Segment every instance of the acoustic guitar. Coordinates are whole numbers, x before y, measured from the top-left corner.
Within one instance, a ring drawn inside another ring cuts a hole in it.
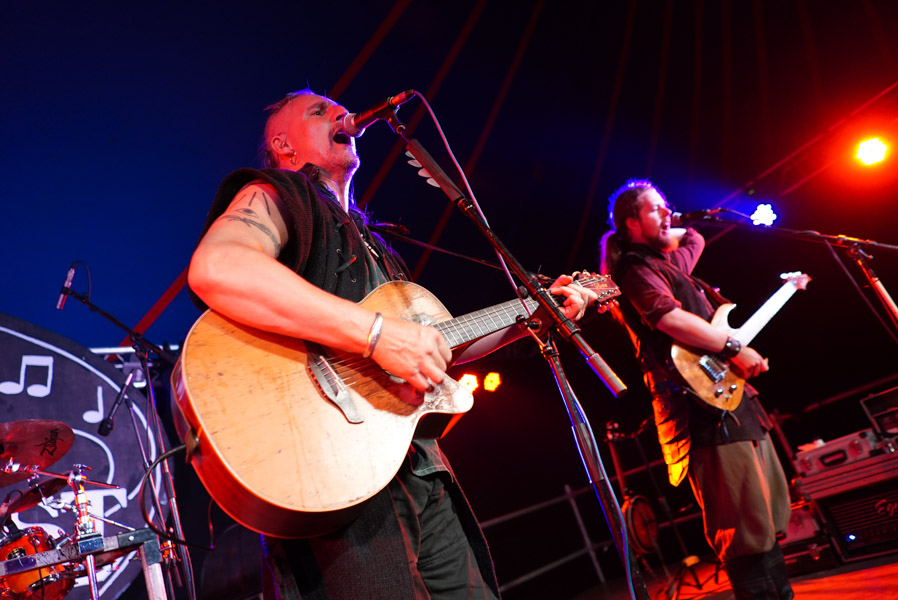
[[[353,519],[364,503],[387,485],[403,463],[412,438],[441,438],[473,404],[473,394],[449,377],[431,391],[422,394],[369,359],[243,325],[209,310],[191,328],[172,376],[174,397],[183,419],[178,432],[189,448],[189,460],[210,495],[228,515],[250,529],[272,536],[292,538],[314,536],[337,528]],[[479,338],[513,325],[526,314],[521,300],[514,300],[454,318],[428,290],[411,282],[394,281],[378,287],[359,303],[367,308],[394,317],[437,327],[452,348],[459,348]],[[609,278],[592,274],[577,283],[598,292],[600,303],[614,302],[620,291]],[[523,302],[532,312],[538,303],[527,298]]]
[[[743,395],[745,379],[731,368],[731,363],[717,354],[688,347],[675,342],[672,344],[671,355],[676,368],[699,398],[706,403],[718,409],[732,411],[740,404]],[[807,274],[796,272],[780,275],[785,282],[778,291],[771,296],[738,330],[730,328],[727,321],[728,315],[736,305],[731,303],[724,304],[718,308],[712,318],[711,324],[740,342],[743,347],[747,346],[776,313],[781,309],[797,290],[804,290],[811,279]]]

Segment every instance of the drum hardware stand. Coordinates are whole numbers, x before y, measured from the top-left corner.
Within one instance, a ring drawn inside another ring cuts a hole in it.
[[[541,284],[537,275],[526,270],[492,231],[469,190],[470,199],[454,183],[419,142],[406,137],[406,126],[399,120],[395,106],[388,106],[376,116],[385,120],[406,143],[407,154],[414,160],[410,163],[421,169],[419,173],[439,188],[474,225],[490,244],[501,260],[522,283],[519,290],[537,302],[552,324],[552,328],[576,346],[590,367],[617,398],[628,389],[602,357],[587,344],[576,325],[562,313],[545,287]],[[550,336],[545,343],[540,342],[540,350],[551,369],[571,423],[574,439],[587,475],[597,495],[628,577],[631,595],[645,600],[650,600],[639,568],[625,539],[626,535],[620,510],[603,469],[596,441],[587,418],[564,373],[557,350]],[[426,105],[427,99],[413,91]]]
[[[640,515],[636,509],[640,500],[644,502],[643,506],[650,510],[649,504],[643,497],[633,494],[624,478],[624,469],[620,461],[620,455],[615,444],[618,440],[626,438],[632,439],[636,436],[621,433],[619,424],[614,421],[608,421],[605,425],[605,440],[608,444],[608,449],[611,454],[611,461],[614,466],[614,471],[617,475],[617,481],[623,501],[622,510],[624,514],[624,520],[630,528],[631,534],[636,533],[635,519]],[[653,552],[657,554],[663,571],[669,581],[671,577],[670,572],[667,568],[667,563],[658,544],[658,532],[654,514],[650,514],[655,526],[654,531],[650,529],[645,532],[649,539],[644,541],[637,535],[630,535],[630,542],[648,572],[652,572],[651,566],[646,559],[645,556]],[[639,518],[645,518],[644,514]]]
[[[91,468],[85,465],[76,464],[68,475],[63,475],[41,471],[37,467],[21,465],[10,459],[3,467],[3,471],[7,473],[14,473],[20,471],[27,473],[32,477],[40,475],[63,479],[67,479],[75,494],[76,518],[74,539],[79,555],[83,556],[92,600],[99,600],[94,553],[104,548],[103,536],[97,529],[95,521],[89,510],[90,506],[84,486],[85,483],[111,489],[119,489],[120,486],[87,480],[83,473]]]
[[[166,452],[149,365],[149,353],[153,352],[161,359],[173,365],[177,361],[169,353],[145,339],[141,334],[133,330],[111,315],[93,304],[86,296],[67,288],[63,288],[63,293],[74,297],[93,311],[98,313],[127,333],[139,360],[146,381],[147,411],[147,427],[153,426],[157,450],[161,456]],[[177,585],[185,585],[189,600],[196,600],[192,562],[187,548],[182,544],[175,546],[167,539],[162,546],[166,549],[161,555],[167,565],[165,581],[169,598],[175,598],[172,578],[177,579]],[[163,461],[163,476],[172,522],[171,528],[164,523],[164,514],[158,490],[152,476],[148,477],[156,510],[162,523],[162,529],[172,533],[179,539],[184,539],[176,497],[173,478],[167,461]],[[133,378],[129,378],[120,395],[128,408],[145,471],[149,468],[150,462],[140,434],[140,429],[133,405],[125,392],[127,386]],[[107,435],[112,429],[112,411],[106,421],[101,424]],[[178,568],[183,568],[183,579]]]
[[[655,492],[664,517],[669,523],[684,557],[681,562],[680,568],[675,576],[669,577],[666,592],[668,600],[673,600],[677,598],[681,587],[686,584],[700,590],[703,584],[699,578],[694,568],[701,560],[695,555],[690,554],[681,535],[666,498],[652,470],[643,446],[639,437],[651,418],[645,419],[637,430],[630,436],[634,441]],[[722,566],[720,561],[715,561],[715,570],[713,578],[717,583],[719,572]],[[692,577],[694,583],[684,584],[684,579],[688,572]]]
[[[84,486],[84,465],[74,465],[69,481],[75,493],[75,503],[77,510],[74,539],[80,554],[85,554],[84,563],[87,570],[87,576],[92,600],[99,600],[99,593],[97,582],[95,556],[91,553],[103,549],[103,536],[97,529],[96,524],[89,511],[90,506]]]

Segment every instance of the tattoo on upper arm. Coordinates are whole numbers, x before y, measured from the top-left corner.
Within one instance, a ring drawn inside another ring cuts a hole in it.
[[[274,234],[267,226],[252,219],[232,214],[226,214],[221,217],[224,220],[241,222],[251,228],[254,227],[269,237],[274,247],[275,255],[279,255],[281,251],[282,247]],[[242,209],[237,211],[246,214],[255,215],[252,211]]]
[[[266,211],[271,216],[271,211],[269,203],[270,200],[267,194],[264,192],[253,191],[252,195],[248,201],[248,206],[251,207],[255,200],[263,204]],[[242,195],[238,201],[242,201],[246,198],[246,194]]]

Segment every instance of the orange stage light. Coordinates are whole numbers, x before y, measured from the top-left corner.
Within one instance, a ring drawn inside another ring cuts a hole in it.
[[[860,161],[866,165],[872,165],[883,161],[886,155],[887,147],[879,138],[873,138],[862,142],[859,144],[856,156]]]
[[[485,376],[484,381],[484,390],[490,392],[494,391],[502,384],[502,380],[500,374],[496,372],[490,372]]]
[[[479,387],[479,382],[477,376],[473,374],[468,373],[463,375],[459,380],[459,384],[467,389],[472,392]]]

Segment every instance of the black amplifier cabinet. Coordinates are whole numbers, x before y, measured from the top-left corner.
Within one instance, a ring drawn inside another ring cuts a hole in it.
[[[814,505],[820,514],[825,527],[841,558],[846,561],[862,559],[898,551],[898,452],[892,440],[886,440],[867,458],[847,464],[832,467],[822,472],[796,479],[795,484],[802,495]]]

